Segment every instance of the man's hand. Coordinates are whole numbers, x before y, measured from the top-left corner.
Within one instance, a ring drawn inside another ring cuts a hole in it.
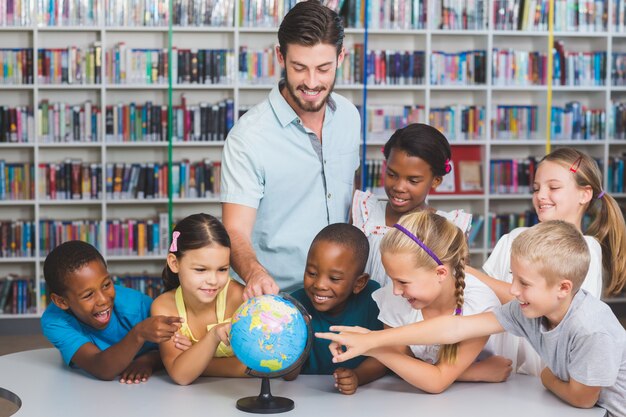
[[[261,270],[248,277],[250,278],[246,281],[246,286],[244,290],[244,301],[254,297],[266,294],[278,294],[279,288],[275,281],[265,270]]]

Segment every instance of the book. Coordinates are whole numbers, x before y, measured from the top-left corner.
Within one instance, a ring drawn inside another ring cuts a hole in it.
[[[461,160],[458,164],[459,177],[460,191],[465,192],[483,192],[482,169],[482,165],[480,161]]]

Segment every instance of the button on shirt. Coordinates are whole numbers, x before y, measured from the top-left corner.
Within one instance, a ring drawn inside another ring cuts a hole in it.
[[[269,272],[282,290],[288,291],[301,287],[307,252],[314,237],[323,228],[329,224],[348,221],[355,172],[359,165],[360,116],[355,106],[342,96],[332,93],[327,105],[322,130],[322,143],[310,129],[304,126],[295,112],[280,93],[280,86],[276,86],[270,93],[268,98],[248,111],[236,124],[228,135],[222,156],[221,202],[250,206],[257,210],[252,237],[253,247],[260,262]]]

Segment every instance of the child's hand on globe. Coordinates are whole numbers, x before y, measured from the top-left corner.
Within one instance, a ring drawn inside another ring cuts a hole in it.
[[[230,321],[226,323],[222,323],[215,326],[209,331],[213,336],[217,342],[222,342],[227,346],[231,345],[230,344],[229,336],[231,327]]]

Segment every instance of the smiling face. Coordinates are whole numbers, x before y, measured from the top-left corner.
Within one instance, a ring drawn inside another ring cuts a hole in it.
[[[415,255],[410,252],[382,252],[382,262],[386,272],[392,281],[394,295],[404,297],[413,309],[422,309],[430,305],[441,296],[444,286],[441,285],[441,277],[438,270],[445,266],[420,267],[416,267],[415,262]]]
[[[229,268],[230,248],[214,244],[206,247],[186,251],[182,257],[178,258],[171,252],[168,256],[168,265],[173,272],[178,274],[179,279],[185,299],[190,301],[195,300],[201,303],[209,303],[215,300],[218,293],[222,290],[229,280]]]
[[[430,190],[438,186],[443,178],[433,175],[431,166],[424,160],[418,157],[410,156],[404,151],[399,149],[392,149],[387,160],[384,184],[385,192],[389,199],[387,209],[394,218],[398,218],[402,215],[412,211],[423,206]]]
[[[563,305],[562,300],[564,296],[563,289],[563,280],[551,285],[548,278],[542,275],[541,271],[529,262],[512,256],[511,261],[511,267],[513,279],[510,292],[517,300],[520,304],[521,310],[524,316],[528,318],[533,318],[546,317],[550,326],[553,327],[559,323],[567,310],[563,311]],[[566,279],[565,282],[570,283]]]
[[[590,187],[585,188],[579,187],[576,183],[572,173],[568,169],[557,163],[550,161],[543,161],[538,167],[535,176],[533,186],[533,205],[541,222],[552,220],[563,220],[573,224],[580,229],[583,215],[592,195]]]
[[[328,98],[334,87],[337,67],[343,60],[344,54],[343,50],[338,57],[336,46],[320,43],[312,47],[295,44],[288,44],[286,56],[281,55],[278,46],[276,50],[280,66],[285,70],[285,82],[286,88],[281,92],[292,108],[300,115],[304,112],[318,112],[323,110]]]
[[[79,321],[96,329],[102,329],[106,328],[111,318],[111,313],[114,307],[115,291],[113,282],[105,266],[98,260],[93,260],[70,274],[65,279],[66,290],[63,295],[51,294],[52,301],[60,308],[71,311]]]
[[[348,247],[334,242],[319,240],[314,243],[309,250],[304,277],[304,290],[316,310],[333,315],[337,315],[343,311],[351,294],[357,294],[364,288],[368,280],[367,274],[360,274],[358,262],[355,262],[353,251]]]

